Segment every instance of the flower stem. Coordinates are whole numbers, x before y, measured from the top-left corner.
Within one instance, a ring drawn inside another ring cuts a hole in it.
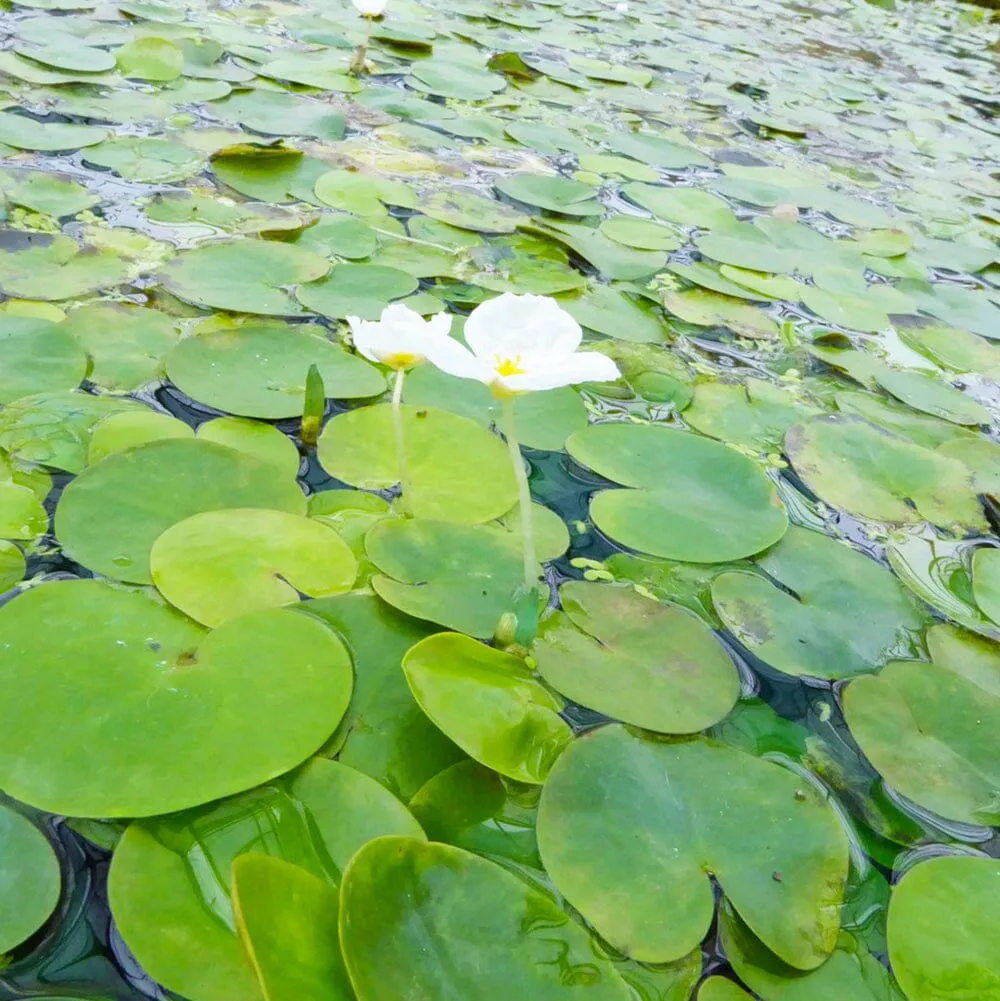
[[[360,43],[357,47],[354,58],[349,71],[352,75],[359,76],[365,72],[365,65],[367,56],[367,52],[370,45],[372,30],[372,18],[365,16],[364,19],[366,23],[366,36],[364,42]]]
[[[524,563],[524,584],[526,592],[532,591],[537,583],[537,567],[532,520],[532,506],[529,481],[524,462],[517,439],[512,397],[503,397],[502,402],[502,417],[503,427],[518,487],[523,557]]]
[[[401,402],[405,373],[403,368],[396,369],[392,400],[392,410],[398,471],[401,490],[401,508],[405,513],[409,506],[410,482],[405,453],[405,434]]]

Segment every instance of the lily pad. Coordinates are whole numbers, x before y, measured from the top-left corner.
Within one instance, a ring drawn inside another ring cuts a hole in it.
[[[327,339],[321,327],[258,322],[245,325],[206,330],[179,342],[167,359],[166,367],[169,377],[181,390],[194,399],[228,413],[248,417],[279,419],[301,415],[304,406],[306,379],[311,366],[316,366],[322,378],[326,395],[338,398],[370,397],[379,395],[385,388],[385,379],[376,368]]]
[[[26,569],[26,560],[20,548],[12,542],[0,540],[0,593],[7,591],[19,583],[24,577]]]
[[[495,182],[496,189],[518,201],[562,214],[584,216],[599,215],[604,208],[594,198],[596,190],[589,185],[556,175],[515,174]]]
[[[731,571],[715,577],[711,589],[713,605],[728,629],[753,654],[784,674],[830,679],[848,677],[877,670],[895,657],[904,656],[916,650],[916,637],[925,620],[915,603],[889,572],[862,554],[822,534],[792,526],[778,545],[755,561],[767,575]]]
[[[306,136],[335,141],[344,137],[345,123],[343,115],[321,102],[304,99],[296,95],[258,89],[253,91],[235,95],[212,109],[224,120],[238,122],[247,128],[265,135],[284,136]]]
[[[960,1001],[965,997],[994,1001],[1000,998],[1000,962],[991,943],[1000,919],[1000,863],[992,858],[951,855],[926,860],[913,867],[894,888],[888,912],[888,952],[898,979],[909,1001]]]
[[[134,39],[116,50],[116,58],[119,69],[127,77],[146,81],[167,82],[180,76],[184,67],[184,58],[182,50],[169,39],[152,36],[145,36]]]
[[[403,669],[416,701],[433,722],[462,749],[478,762],[514,780],[541,785],[558,757],[572,740],[572,731],[560,716],[563,700],[543,686],[519,659],[459,633],[438,633],[419,642],[403,657]]]
[[[275,142],[270,145],[240,145],[224,148],[211,155],[211,167],[220,181],[244,195],[265,202],[282,203],[298,200],[319,204],[314,196],[314,187],[318,178],[329,171],[329,164],[317,158],[305,156],[301,151]]]
[[[299,302],[307,308],[323,315],[342,319],[352,315],[369,320],[378,320],[389,301],[409,295],[418,289],[418,280],[407,272],[395,268],[378,265],[354,263],[340,263],[334,265],[328,276],[308,284],[300,285],[296,294]]]
[[[59,123],[41,123],[30,117],[7,111],[0,111],[0,142],[21,150],[38,151],[53,151],[72,150],[95,145],[108,137],[107,131],[97,127]]]
[[[777,322],[760,309],[741,300],[709,290],[690,289],[682,292],[669,292],[664,297],[664,305],[670,312],[689,323],[707,327],[726,327],[739,336],[755,339],[771,339],[777,336],[779,329]]]
[[[523,566],[518,541],[482,526],[456,524],[426,519],[386,519],[373,526],[366,536],[365,546],[368,557],[380,572],[371,579],[371,586],[382,599],[407,614],[483,638],[491,637],[501,616],[512,607],[514,592],[523,581]]]
[[[411,484],[406,504],[413,514],[422,518],[438,518],[472,525],[499,517],[511,509],[517,498],[517,487],[504,443],[474,422],[442,410],[402,407],[407,460]],[[353,486],[373,490],[385,489],[399,481],[395,451],[386,444],[393,441],[392,407],[383,405],[363,408],[336,417],[327,423],[318,442],[319,461],[329,474]]]
[[[44,391],[72,390],[78,386],[87,373],[88,360],[82,348],[64,327],[43,319],[4,315],[0,315],[0,404],[6,404],[27,395]]]
[[[971,824],[992,825],[1000,824],[1000,803],[997,796],[1000,780],[1000,697],[949,669],[917,661],[900,661],[890,664],[878,676],[856,680],[844,691],[844,714],[854,738],[885,780],[896,790],[922,806],[948,818]]]
[[[788,528],[787,516],[771,481],[751,460],[718,443],[693,434],[650,426],[606,424],[594,425],[571,436],[566,447],[575,460],[612,480],[634,490],[602,490],[592,498],[590,510],[595,525],[617,542],[652,555],[693,562],[722,562],[753,554],[778,541]]]
[[[560,305],[584,327],[616,339],[639,343],[661,343],[666,339],[667,329],[662,320],[654,311],[653,305],[647,301],[629,296],[626,291],[603,285],[595,285],[584,292],[559,297]]]
[[[9,953],[36,932],[51,915],[59,899],[61,879],[59,863],[51,844],[45,836],[30,820],[7,805],[0,804],[0,907],[0,954]]]
[[[127,180],[146,182],[165,182],[181,180],[197,173],[202,169],[203,161],[200,154],[181,144],[163,139],[140,137],[107,140],[87,150],[83,157],[88,164],[109,169]]]
[[[367,1001],[396,1001],[407,993],[426,998],[460,997],[465,1001],[492,1001],[504,992],[538,1001],[561,1001],[585,992],[596,1001],[627,1001],[631,993],[606,959],[596,954],[588,934],[548,896],[489,861],[458,848],[388,836],[370,842],[355,857],[345,874],[341,897],[340,929],[345,962],[357,995]],[[434,953],[428,954],[427,937],[435,942]]]
[[[86,817],[131,817],[165,813],[213,800],[271,779],[300,763],[322,744],[346,710],[351,690],[350,658],[335,634],[318,622],[284,609],[269,610],[241,618],[209,634],[147,592],[122,590],[99,580],[59,581],[25,592],[0,610],[0,630],[11,656],[0,670],[0,686],[18,693],[19,714],[0,734],[0,781],[11,794],[46,811]],[[82,657],[91,669],[76,670]],[[204,768],[207,755],[216,765]]]
[[[420,210],[430,218],[464,229],[486,233],[513,233],[521,223],[528,223],[528,217],[504,203],[473,193],[456,190],[435,192],[420,202]]]
[[[385,205],[393,205],[405,208],[416,208],[418,203],[416,193],[404,183],[390,180],[371,174],[366,174],[344,170],[334,170],[323,174],[317,178],[314,186],[316,197],[324,204],[333,208],[352,212],[360,216],[375,217],[387,215]]]
[[[151,575],[157,588],[169,602],[202,624],[215,628],[235,617],[259,609],[298,603],[300,593],[313,597],[337,594],[351,589],[358,566],[348,546],[329,528],[304,516],[276,510],[241,508],[202,512],[172,526],[157,539],[150,552]]]
[[[207,441],[177,439],[154,442],[113,456],[82,473],[65,488],[56,511],[56,532],[66,552],[83,565],[110,578],[141,584],[152,583],[148,559],[153,544],[164,531],[187,518],[202,512],[241,507],[263,507],[300,515],[305,513],[306,501],[294,480],[277,478],[273,465],[247,454]]]
[[[7,186],[1,177],[0,182],[9,201],[38,212],[46,213],[58,219],[74,216],[84,210],[92,207],[101,201],[100,197],[90,192],[86,187],[73,181],[49,174],[33,171],[22,180]]]
[[[245,452],[273,466],[286,478],[296,478],[303,460],[294,442],[273,425],[264,422],[234,417],[222,417],[203,422],[197,429],[197,438],[226,446],[240,452]]]
[[[619,215],[603,221],[600,228],[604,234],[622,245],[638,249],[670,251],[679,249],[685,240],[676,231],[653,221],[632,216]]]
[[[280,316],[301,313],[302,309],[283,287],[315,280],[326,274],[330,266],[325,258],[286,243],[244,240],[211,244],[181,253],[164,267],[160,276],[164,287],[183,300],[199,306],[249,313]]]
[[[150,974],[169,989],[209,1001],[246,1001],[264,997],[237,933],[238,920],[230,903],[234,862],[253,857],[277,858],[296,865],[333,890],[355,851],[372,838],[393,833],[419,839],[423,833],[409,812],[373,781],[344,765],[316,758],[297,771],[238,796],[168,817],[131,823],[115,849],[108,882],[111,910],[124,940]],[[302,618],[294,612],[267,613]]]
[[[151,442],[171,438],[194,438],[194,431],[184,422],[168,415],[150,410],[137,410],[112,414],[95,425],[91,434],[87,455],[87,464],[92,466],[114,453]]]
[[[640,183],[631,183],[624,186],[623,193],[634,202],[660,218],[683,226],[704,227],[724,229],[736,224],[736,217],[728,203],[717,196],[698,188],[680,186],[664,187]]]
[[[25,250],[0,250],[0,288],[7,296],[46,301],[59,301],[76,297],[123,282],[129,274],[129,268],[120,257],[92,248],[82,248],[75,240],[61,234],[54,237],[41,237],[35,245],[34,239]]]
[[[665,733],[696,733],[719,721],[731,710],[740,693],[739,677],[726,651],[697,616],[680,606],[662,604],[630,588],[576,581],[560,587],[561,611],[542,621],[539,637],[532,649],[539,673],[550,686],[575,702],[644,729]]]
[[[839,928],[839,908],[848,867],[848,841],[834,810],[814,786],[781,766],[702,738],[666,744],[632,736],[620,725],[601,727],[577,740],[562,754],[543,789],[538,821],[539,844],[546,870],[561,893],[612,946],[643,962],[665,962],[680,958],[701,941],[713,918],[714,897],[708,875],[713,875],[728,900],[761,940],[784,961],[804,971],[820,966],[834,949]]]
[[[1000,624],[1000,551],[991,547],[984,547],[975,550],[972,565],[972,574],[973,592],[977,606],[995,623]]]
[[[896,398],[917,410],[960,425],[991,424],[992,418],[988,410],[975,400],[951,386],[925,373],[888,369],[876,376],[880,386]]]

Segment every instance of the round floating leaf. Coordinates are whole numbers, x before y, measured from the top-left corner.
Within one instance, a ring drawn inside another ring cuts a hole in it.
[[[160,376],[163,358],[178,339],[174,318],[156,310],[115,302],[97,302],[71,310],[61,326],[80,343],[91,358],[92,369],[87,378],[108,391],[129,391]]]
[[[318,281],[299,286],[296,297],[306,308],[323,315],[342,319],[354,315],[370,320],[378,320],[389,301],[411,294],[418,289],[419,281],[408,273],[395,268],[368,264],[341,263],[334,266],[329,275]]]
[[[623,133],[617,132],[608,134],[608,142],[615,151],[633,159],[667,169],[676,171],[695,166],[707,167],[712,165],[712,161],[691,145],[675,142],[650,132]]]
[[[43,236],[35,243],[33,235],[26,250],[0,250],[0,288],[7,296],[48,301],[58,301],[75,297],[120,283],[128,276],[129,269],[125,262],[115,255],[90,248],[84,250],[71,238],[61,235],[53,237]]]
[[[671,251],[679,249],[685,240],[675,231],[658,223],[639,217],[620,215],[602,222],[600,230],[613,240],[626,246],[639,249]]]
[[[30,117],[6,111],[0,111],[0,142],[21,150],[38,151],[52,151],[73,150],[98,144],[108,137],[107,130],[89,126],[58,123],[41,123]]]
[[[965,631],[951,624],[938,624],[928,630],[926,636],[927,647],[935,663],[952,671],[1000,699],[1000,646],[984,638]]]
[[[946,667],[915,661],[898,661],[887,666],[879,675],[856,679],[843,693],[844,714],[852,734],[870,761],[893,788],[922,806],[948,818],[972,824],[1000,825],[1000,697]]]
[[[789,428],[784,449],[800,479],[824,501],[855,515],[897,523],[911,523],[927,520],[936,524],[985,529],[986,525],[969,473],[960,462],[924,448],[882,430],[857,417],[836,415],[814,418]]]
[[[233,417],[224,417],[206,421],[197,428],[197,438],[227,446],[237,451],[245,452],[275,467],[286,478],[297,478],[302,460],[295,443],[273,425],[257,421]]]
[[[779,329],[777,322],[760,309],[741,300],[709,290],[690,289],[682,292],[669,292],[664,297],[664,305],[672,313],[688,323],[709,327],[727,327],[739,336],[755,339],[769,339],[777,336]]]
[[[597,190],[586,184],[556,175],[515,174],[495,181],[495,186],[499,191],[516,200],[545,209],[568,215],[599,215],[604,209],[594,198]]]
[[[296,241],[298,246],[327,257],[341,257],[351,259],[359,259],[369,257],[379,248],[379,238],[374,229],[362,220],[346,215],[325,214],[313,225],[307,228]]]
[[[503,203],[464,191],[454,190],[432,194],[420,202],[420,210],[428,217],[460,228],[478,232],[513,233],[521,223],[528,223],[528,217]]]
[[[313,190],[318,177],[329,171],[329,166],[325,161],[304,155],[301,151],[283,146],[279,143],[266,146],[240,145],[225,148],[213,154],[211,161],[213,170],[220,181],[244,195],[265,202],[282,203],[297,200],[317,204]]]
[[[36,463],[74,473],[81,471],[85,467],[88,445],[93,427],[102,419],[114,413],[129,411],[147,411],[147,407],[132,400],[109,397],[98,397],[80,392],[36,394],[19,399],[0,410],[0,446],[22,462]]]
[[[887,369],[876,376],[878,384],[893,396],[917,410],[960,425],[989,424],[993,420],[988,410],[975,400],[960,391],[936,378],[921,372]]]
[[[63,327],[44,319],[6,315],[0,315],[0,404],[6,404],[24,396],[48,390],[53,391],[71,390],[78,386],[87,373],[88,363],[87,356],[72,335]]]
[[[345,123],[343,115],[330,109],[329,105],[290,94],[258,89],[235,95],[212,109],[226,121],[238,122],[247,128],[266,135],[293,136],[306,136],[335,141],[344,137]]]
[[[87,455],[87,465],[94,465],[113,453],[151,442],[171,438],[194,438],[194,432],[186,423],[171,416],[154,411],[143,410],[120,412],[106,417],[93,428]]]
[[[739,675],[724,648],[697,616],[680,606],[662,604],[629,588],[577,581],[565,583],[559,590],[563,612],[544,620],[532,651],[542,678],[563,695],[580,704],[639,727],[662,733],[695,733],[721,720],[732,708],[740,694]]]
[[[523,228],[532,233],[548,237],[564,245],[588,262],[606,278],[625,281],[648,277],[663,267],[667,259],[663,252],[632,249],[612,240],[603,232],[584,223],[566,220],[545,219],[545,226],[537,225]]]
[[[797,255],[793,252],[780,248],[758,227],[744,223],[738,223],[723,230],[706,234],[695,239],[695,245],[702,254],[720,263],[760,271],[783,274],[793,272],[798,264]]]
[[[624,186],[623,192],[627,197],[659,218],[685,226],[725,229],[736,225],[736,217],[727,202],[715,195],[694,187],[663,187],[640,183],[631,183]]]
[[[180,190],[169,190],[156,193],[146,206],[146,214],[150,219],[170,225],[193,224],[238,234],[271,234],[301,230],[309,224],[311,217],[305,213],[298,213],[284,206],[249,202],[233,204],[229,200],[213,197],[205,193]],[[302,249],[314,249],[301,243]]]
[[[572,740],[572,731],[559,715],[564,702],[538,682],[521,660],[459,633],[439,633],[420,641],[403,657],[403,669],[415,699],[430,719],[471,757],[507,777],[534,785],[543,783],[557,758]]]
[[[1000,924],[1000,861],[980,856],[949,855],[924,861],[911,868],[893,890],[888,913],[888,950],[894,972],[909,1001],[962,1001],[966,998],[988,1001],[1000,999],[1000,958],[995,947],[997,928]]]
[[[842,932],[835,951],[818,969],[805,974],[783,963],[763,946],[729,907],[723,907],[720,918],[721,939],[727,958],[742,981],[748,984],[764,1001],[843,1001],[849,997],[852,1001],[905,1001],[887,969],[855,937]],[[748,995],[731,994],[733,1001],[740,1001]],[[719,994],[719,1001],[726,1001],[729,995]],[[698,1000],[704,1001],[704,986]]]
[[[131,823],[116,847],[109,876],[109,896],[114,919],[126,943],[151,976],[171,990],[208,1001],[246,1001],[263,997],[236,931],[238,922],[229,903],[235,861],[252,857],[281,858],[334,887],[355,851],[372,838],[390,834],[421,838],[421,830],[407,809],[370,779],[341,764],[316,757],[296,772],[230,799],[169,817]],[[291,961],[289,941],[284,941],[285,959]],[[293,618],[305,618],[296,613],[279,612]]]
[[[775,954],[798,969],[817,968],[833,950],[840,924],[839,908],[848,867],[848,841],[835,811],[811,784],[781,766],[703,739],[665,744],[632,736],[621,726],[607,726],[576,740],[558,760],[543,790],[538,821],[539,844],[546,869],[557,887],[607,941],[631,957],[649,963],[678,959],[697,945],[709,929],[714,909],[710,872],[740,915]]]
[[[590,512],[596,526],[620,544],[654,555],[691,562],[721,562],[751,555],[778,541],[788,528],[787,516],[771,482],[752,460],[716,442],[688,433],[657,427],[617,424],[594,425],[573,435],[566,446],[575,460],[616,482],[637,489],[600,491],[592,498]]]
[[[994,345],[980,337],[967,331],[934,321],[927,317],[907,316],[893,316],[893,323],[903,343],[912,348],[942,367],[958,372],[982,372],[995,378],[1000,372],[1000,350]]]
[[[27,591],[0,610],[0,631],[10,655],[0,668],[0,688],[17,693],[19,712],[0,735],[0,781],[12,795],[50,812],[88,817],[130,817],[166,813],[213,800],[267,781],[300,763],[326,740],[347,708],[351,686],[350,658],[335,634],[314,620],[280,608],[252,614],[209,634],[146,592],[121,590],[98,580],[58,581]]]
[[[10,201],[35,211],[51,215],[58,219],[73,216],[101,202],[100,197],[91,193],[88,189],[78,183],[55,176],[33,171],[26,179],[7,188],[6,195]]]
[[[58,69],[74,70],[86,72],[98,72],[114,69],[116,65],[115,57],[105,50],[60,39],[41,45],[29,45],[19,44],[14,46],[14,51],[21,56]]]
[[[724,624],[747,649],[774,668],[786,674],[830,679],[849,677],[881,668],[893,657],[904,656],[915,648],[916,635],[925,621],[912,600],[892,574],[862,554],[822,534],[793,526],[776,547],[757,559],[757,564],[768,576],[734,571],[718,575],[712,583],[712,601]]]
[[[146,182],[164,182],[181,180],[199,172],[204,164],[200,154],[183,145],[164,139],[137,137],[106,140],[86,151],[84,159],[89,164],[110,169],[127,180]]]
[[[0,539],[30,541],[42,536],[48,531],[49,521],[48,515],[41,503],[29,487],[10,482],[0,482]]]
[[[56,511],[56,533],[68,555],[90,569],[115,579],[144,584],[152,583],[148,555],[156,539],[173,525],[200,512],[242,507],[270,508],[295,514],[305,514],[306,501],[294,480],[277,478],[273,466],[252,456],[208,441],[175,439],[154,442],[113,456],[82,473],[65,488]]]
[[[379,371],[367,362],[328,340],[322,328],[287,325],[273,322],[206,330],[179,342],[167,359],[166,370],[171,380],[187,395],[219,410],[242,416],[273,419],[301,416],[304,407],[306,380],[311,366],[316,366],[323,380],[325,394],[329,397],[350,398],[379,395],[385,389],[385,380]]]
[[[583,326],[607,336],[631,342],[646,343],[662,343],[666,338],[666,327],[648,301],[629,296],[623,291],[604,285],[596,285],[582,293],[558,297],[560,305]]]
[[[314,597],[341,593],[351,589],[358,567],[351,550],[335,532],[320,523],[300,515],[268,509],[245,508],[203,512],[174,525],[157,538],[149,555],[153,582],[167,600],[200,623],[214,628],[237,616],[257,609],[293,604],[299,600],[299,592]]]
[[[316,280],[329,271],[329,263],[325,258],[286,243],[242,240],[216,243],[183,252],[165,265],[160,275],[164,287],[183,300],[199,306],[266,315],[293,315],[301,312],[301,306],[281,287]]]
[[[24,816],[4,804],[0,804],[0,954],[10,952],[36,932],[51,915],[59,899],[61,879],[59,863],[51,844],[42,832]]]
[[[479,525],[461,525],[425,519],[384,519],[371,528],[364,541],[369,560],[382,572],[372,578],[371,586],[381,598],[407,614],[483,638],[491,637],[501,617],[513,604],[514,592],[523,581],[523,565],[517,539]]]
[[[712,976],[702,983],[697,996],[697,1001],[753,1001],[752,997],[733,981],[720,976]]]
[[[313,1001],[355,1001],[341,955],[338,931],[339,896],[335,888],[307,870],[278,858],[256,854],[244,854],[233,861],[232,890],[234,915],[239,933],[265,996],[272,1001],[291,1001],[307,997]]]
[[[355,666],[356,681],[350,707],[332,743],[339,749],[338,760],[370,775],[402,800],[407,801],[432,776],[465,756],[426,716],[415,701],[399,665],[407,650],[430,633],[432,627],[400,614],[372,594],[354,593],[303,603],[302,611],[316,616],[336,630],[350,650]]]
[[[472,421],[441,410],[402,407],[405,444],[411,490],[406,502],[410,511],[420,518],[439,518],[465,524],[475,524],[503,516],[517,500],[517,487],[504,442]],[[391,406],[384,405],[362,408],[333,418],[325,427],[318,443],[319,461],[330,475],[354,486],[374,490],[384,489],[398,482],[398,466],[393,448],[389,444],[394,440]]]
[[[976,550],[973,556],[972,570],[973,592],[977,606],[995,623],[1000,624],[1000,551],[991,547],[984,547]]]
[[[0,593],[5,592],[20,582],[24,577],[26,569],[26,561],[21,549],[12,542],[0,540]]]
[[[630,993],[609,962],[597,953],[587,933],[548,896],[493,863],[455,847],[387,836],[368,843],[354,858],[345,874],[341,897],[340,932],[345,962],[357,995],[365,1001],[395,1001],[404,996],[490,1001],[502,996],[519,996],[537,1001],[561,1001],[584,993],[595,1001],[627,1001]]]
[[[321,175],[315,182],[315,195],[323,204],[363,216],[375,217],[388,215],[384,205],[393,205],[405,208],[416,208],[419,200],[413,190],[403,183],[386,179],[378,176],[346,170],[333,170]]]
[[[180,76],[184,67],[184,58],[182,50],[168,39],[151,36],[137,38],[120,47],[115,53],[118,66],[124,76],[135,79],[158,82],[168,82]]]
[[[860,416],[869,422],[910,440],[916,444],[929,449],[937,449],[944,444],[958,440],[979,442],[974,433],[964,428],[915,411],[904,404],[863,391],[846,391],[836,393],[834,397],[838,409],[845,413]],[[950,449],[941,448],[942,453],[959,459],[964,465],[971,466],[966,453],[955,453]],[[970,467],[978,490],[980,486],[974,470]]]

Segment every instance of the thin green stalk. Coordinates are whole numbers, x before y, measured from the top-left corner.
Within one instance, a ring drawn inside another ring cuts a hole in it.
[[[364,42],[358,45],[350,70],[353,75],[358,76],[365,72],[365,64],[367,56],[367,52],[370,45],[372,30],[372,18],[365,16],[364,18],[366,25],[366,36]]]
[[[392,409],[398,472],[401,489],[401,509],[406,512],[409,506],[410,483],[405,451],[405,434],[401,402],[405,373],[403,368],[396,369],[392,400]]]
[[[502,423],[518,487],[519,503],[524,569],[524,581],[526,592],[534,589],[537,583],[537,565],[533,531],[530,487],[524,462],[517,439],[513,405],[513,398],[508,396],[502,399]]]

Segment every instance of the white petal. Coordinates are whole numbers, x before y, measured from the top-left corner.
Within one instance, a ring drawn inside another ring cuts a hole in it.
[[[548,296],[504,294],[475,307],[465,323],[465,338],[471,349],[479,356],[493,361],[495,357],[512,358],[532,352],[569,354],[578,347],[582,339],[582,331],[576,320],[561,308],[555,300]]]
[[[537,391],[552,389],[591,381],[600,382],[614,381],[621,377],[616,365],[612,360],[597,352],[578,352],[562,358],[555,364],[538,364],[530,368],[522,375],[509,376],[502,378],[502,384],[512,392]]]
[[[378,334],[379,324],[375,322],[364,321],[354,315],[346,318],[352,332],[352,336],[355,349],[370,361],[379,362],[381,359],[376,350],[379,340]]]
[[[446,373],[462,378],[468,378],[489,383],[492,376],[492,368],[484,363],[465,347],[450,337],[433,340],[427,354],[427,360]]]
[[[378,16],[383,14],[388,4],[388,0],[353,0],[354,7],[363,15],[368,16]]]

